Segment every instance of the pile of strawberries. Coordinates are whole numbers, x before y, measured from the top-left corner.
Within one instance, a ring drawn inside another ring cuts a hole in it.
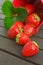
[[[39,14],[40,13],[34,12],[35,10],[34,6],[32,4],[28,4],[27,5],[26,0],[13,0],[13,4],[14,8],[20,7],[24,7],[27,11],[28,15],[24,22],[24,23],[20,21],[15,21],[15,22],[8,31],[8,35],[7,33],[8,38],[13,39],[17,38],[16,39],[16,43],[20,45],[24,45],[22,51],[21,52],[22,56],[29,57],[29,56],[33,56],[37,54],[39,50],[39,48],[38,44],[34,41],[31,40],[30,37],[36,34],[36,30],[38,26],[39,26],[41,22],[41,18]]]

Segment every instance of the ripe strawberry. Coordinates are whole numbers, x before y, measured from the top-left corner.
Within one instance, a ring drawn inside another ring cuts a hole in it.
[[[13,6],[16,8],[24,6],[26,2],[26,0],[13,0]]]
[[[22,50],[22,56],[26,57],[33,56],[37,54],[39,50],[39,48],[38,44],[34,41],[33,42],[31,41],[26,44],[25,45]]]
[[[40,16],[39,18],[38,14],[34,13],[30,15],[29,15],[27,19],[27,22],[30,22],[34,27],[38,27],[41,21]]]
[[[20,45],[25,45],[29,40],[30,42],[30,38],[24,33],[21,33],[17,34],[16,38],[16,42]]]
[[[8,33],[8,37],[11,38],[11,39],[17,37],[15,36],[21,32],[23,32],[23,23],[21,22],[15,22],[15,24],[9,29]]]
[[[36,29],[32,26],[30,24],[26,24],[24,27],[24,33],[28,35],[30,37],[36,33]]]
[[[26,11],[27,9],[28,15],[32,13],[35,9],[33,5],[31,4],[26,4],[25,7]]]

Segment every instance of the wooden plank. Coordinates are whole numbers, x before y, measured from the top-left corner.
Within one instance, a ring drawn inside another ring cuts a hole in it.
[[[12,56],[8,54],[1,51],[0,52],[0,65],[15,65],[13,64],[18,65],[23,65],[21,64],[26,65],[35,65],[33,64],[32,64],[23,60],[18,58],[14,56]]]
[[[4,20],[0,20],[0,26],[4,26]]]
[[[2,14],[0,14],[0,19],[4,19],[5,16]]]
[[[0,12],[2,15],[2,10],[0,8]]]
[[[2,5],[5,0],[0,0],[0,7]]]
[[[40,50],[38,54],[36,56],[32,57],[25,58],[21,56],[21,54],[22,46],[17,45],[15,41],[16,40],[5,39],[7,38],[0,37],[0,48],[5,49],[5,50],[17,55],[18,56],[25,59],[34,63],[36,63],[42,65],[43,65],[43,51]]]
[[[37,33],[33,36],[39,36],[37,37],[43,38],[43,30],[39,30],[38,33]]]
[[[0,27],[0,35],[5,35],[3,36],[7,37],[7,29],[6,29],[2,27]]]
[[[2,10],[2,6],[0,6],[0,10]],[[1,12],[0,11],[0,13],[1,13]]]

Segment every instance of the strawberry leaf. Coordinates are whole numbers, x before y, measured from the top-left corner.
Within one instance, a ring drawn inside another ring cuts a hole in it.
[[[2,7],[2,11],[5,16],[4,23],[5,27],[8,29],[15,23],[13,22],[19,21],[24,22],[24,21],[27,16],[27,11],[22,7],[18,8],[14,8],[13,5],[10,0],[6,0],[3,4]],[[16,16],[16,14],[17,14],[17,15]]]
[[[9,17],[13,16],[13,11],[11,11],[15,9],[14,8],[12,4],[9,0],[7,0],[3,3],[2,7],[2,11],[4,15]]]
[[[24,21],[27,16],[27,11],[23,8],[16,8],[15,11],[18,16],[15,17],[20,21],[24,22]]]
[[[4,22],[4,24],[5,28],[9,29],[14,23],[16,21],[16,17],[5,17]]]

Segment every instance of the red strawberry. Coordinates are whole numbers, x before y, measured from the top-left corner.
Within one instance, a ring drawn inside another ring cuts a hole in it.
[[[19,45],[23,45],[26,44],[29,40],[30,42],[30,38],[24,33],[20,33],[19,34],[18,33],[16,37],[16,41]]]
[[[33,5],[31,4],[26,4],[25,7],[26,11],[27,9],[28,15],[32,13],[35,9]]]
[[[24,33],[28,35],[29,37],[35,34],[36,33],[36,29],[32,26],[30,24],[26,24],[24,27]]]
[[[38,44],[34,41],[33,42],[31,41],[26,44],[25,45],[22,50],[22,56],[26,57],[33,56],[37,54],[39,50],[39,48]]]
[[[27,22],[30,22],[34,27],[38,27],[41,21],[40,17],[35,13],[34,13],[30,15],[29,15],[27,19]]]
[[[15,24],[9,29],[8,33],[8,37],[11,38],[15,38],[17,34],[20,34],[18,33],[23,32],[23,23],[21,22],[15,22]],[[20,25],[20,23],[21,23],[21,24]]]
[[[26,0],[13,0],[13,5],[15,8],[24,6],[26,2]]]

